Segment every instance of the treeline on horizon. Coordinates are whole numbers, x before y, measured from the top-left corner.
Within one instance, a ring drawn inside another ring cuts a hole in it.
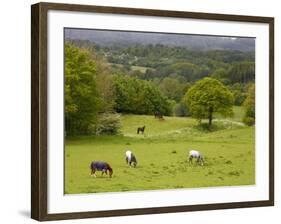
[[[207,76],[218,80],[230,90],[233,96],[233,104],[240,106],[244,103],[255,80],[255,52],[227,51],[219,50],[199,51],[176,47],[169,47],[161,45],[140,45],[123,48],[117,46],[109,47],[102,47],[88,41],[67,40],[65,44],[65,129],[67,135],[94,134],[117,134],[120,127],[120,121],[118,113],[139,114],[153,114],[157,112],[167,116],[190,116],[189,108],[184,99],[188,91],[197,81]]]

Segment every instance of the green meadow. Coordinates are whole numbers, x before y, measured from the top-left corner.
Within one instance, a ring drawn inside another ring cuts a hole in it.
[[[149,190],[224,186],[247,185],[255,184],[255,149],[254,144],[255,136],[254,127],[245,126],[241,121],[244,113],[241,107],[234,107],[234,116],[230,118],[222,118],[216,114],[211,131],[199,125],[195,119],[187,117],[165,117],[162,121],[148,115],[121,115],[121,129],[119,135],[105,136],[95,136],[67,137],[65,143],[65,193],[69,194]],[[102,176],[101,172],[97,172],[97,178],[91,177],[89,164],[94,161],[107,161],[113,167],[113,177],[109,179],[107,175]],[[188,163],[188,152],[192,149],[198,150],[204,155],[205,161],[204,166]],[[138,164],[136,168],[130,167],[125,162],[125,150],[130,150],[137,156]],[[137,127],[146,126],[144,134],[137,134]]]

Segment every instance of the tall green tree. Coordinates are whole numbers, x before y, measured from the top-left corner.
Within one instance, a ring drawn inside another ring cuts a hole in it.
[[[163,79],[159,86],[159,88],[164,95],[168,97],[168,98],[177,101],[175,102],[179,102],[182,97],[184,94],[184,92],[185,84],[181,83],[180,82],[178,79],[170,77],[167,77]]]
[[[96,65],[89,51],[85,49],[81,49],[70,44],[65,44],[65,129],[67,135],[84,134],[88,134],[90,125],[96,120],[97,114],[98,109],[100,104],[100,98],[97,90],[96,79]]]
[[[229,88],[233,94],[234,98],[234,104],[238,106],[241,106],[243,103],[245,99],[247,94],[246,93],[245,88],[246,90],[246,85],[242,83],[234,83],[234,84],[229,86]]]
[[[113,77],[109,68],[103,58],[97,57],[95,56],[94,60],[96,65],[96,74],[97,72],[96,79],[96,84],[99,95],[98,97],[100,98],[99,103],[100,101],[99,109],[99,113],[110,113],[114,112],[115,98],[115,91],[114,86]]]
[[[222,114],[223,116],[232,115],[233,111],[232,112],[233,100],[233,96],[226,86],[225,86],[219,81],[213,78],[207,77],[203,79],[196,82],[187,92],[184,98],[184,101],[187,105],[192,116],[192,117],[196,118],[200,121],[203,119],[208,119],[209,123],[209,128],[212,124],[213,116],[214,112]]]
[[[250,126],[255,124],[255,84],[251,84],[249,87],[247,92],[247,96],[243,104],[243,105],[245,108],[245,115],[243,119],[244,123]]]
[[[167,98],[163,96],[156,86],[151,82],[123,75],[117,75],[114,80],[116,97],[115,104],[115,110],[122,113],[143,114],[152,114],[157,111],[161,112],[162,114],[167,115],[171,114],[171,107]]]

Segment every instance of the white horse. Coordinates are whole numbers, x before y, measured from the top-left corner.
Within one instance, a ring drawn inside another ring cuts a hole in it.
[[[198,151],[194,150],[190,150],[189,153],[189,163],[192,163],[194,157],[196,160],[196,162],[202,166],[204,165],[204,159],[202,154]]]
[[[127,152],[126,150],[125,156],[127,164],[129,164],[131,167],[132,163],[135,168],[137,164],[136,156],[135,158],[135,156],[132,152],[128,150]]]

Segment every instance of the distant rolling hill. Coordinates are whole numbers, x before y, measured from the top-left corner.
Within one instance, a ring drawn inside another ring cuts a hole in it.
[[[248,51],[255,51],[255,38],[225,37],[196,35],[176,34],[151,33],[139,32],[112,31],[96,30],[76,29],[66,28],[65,31],[65,38],[73,40],[87,40],[95,43],[102,46],[111,46],[128,47],[138,45],[159,44],[174,47],[183,47],[187,49],[203,51],[208,50],[225,50]]]

